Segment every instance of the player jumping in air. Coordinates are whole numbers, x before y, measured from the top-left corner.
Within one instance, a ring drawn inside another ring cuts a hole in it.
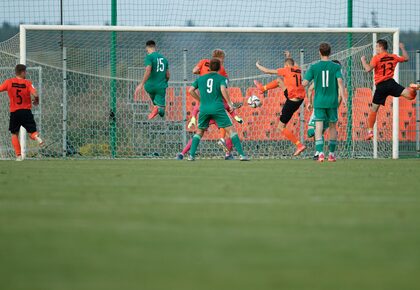
[[[22,64],[18,64],[15,68],[16,77],[4,81],[0,86],[0,92],[7,91],[10,99],[10,117],[9,130],[12,135],[12,143],[16,156],[16,161],[22,161],[21,148],[18,135],[21,126],[25,128],[31,139],[37,141],[40,146],[44,144],[37,131],[36,124],[31,110],[32,104],[36,106],[39,104],[39,97],[31,81],[26,79],[26,66]]]
[[[225,156],[225,160],[233,160],[233,156],[231,153],[233,146],[232,142],[229,137],[226,137],[225,129],[220,128],[220,138],[217,144],[222,147],[226,154]],[[193,69],[193,74],[198,74],[201,76],[206,74],[210,72],[209,63],[210,65],[210,59],[201,59]],[[225,52],[220,49],[215,49],[212,53],[212,57],[219,60],[221,63],[221,67],[218,73],[228,79],[227,73],[223,65],[225,57]],[[196,127],[199,111],[200,106],[198,103],[193,109],[192,116],[190,121],[188,125],[188,128]],[[242,118],[238,116],[234,110],[228,106],[224,99],[225,108],[229,113],[238,123],[242,124],[243,122]],[[190,139],[182,151],[182,152],[177,154],[177,160],[182,160],[189,151],[192,143],[192,139]],[[214,120],[210,120],[210,125],[215,124]]]
[[[337,141],[337,133],[336,124],[338,120],[338,106],[344,93],[343,77],[341,71],[341,66],[333,62],[328,58],[331,53],[331,46],[327,43],[321,43],[319,49],[321,60],[311,65],[305,75],[302,85],[307,86],[313,79],[315,92],[314,100],[315,126],[315,133],[316,155],[318,155],[318,161],[323,162],[325,158],[323,151],[324,146],[323,129],[323,125],[326,120],[329,124],[329,152],[328,161],[332,162],[336,162],[335,152]]]
[[[238,134],[237,134],[227,113],[223,99],[224,99],[229,106],[228,112],[233,105],[230,99],[227,89],[227,79],[218,73],[221,67],[221,63],[219,59],[212,59],[209,64],[210,72],[200,77],[194,82],[189,90],[189,92],[193,98],[200,102],[200,112],[198,122],[198,128],[195,135],[194,135],[188,160],[191,161],[195,160],[195,154],[201,138],[209,126],[210,120],[214,120],[216,124],[219,128],[224,128],[226,132],[230,137],[234,146],[240,155],[240,161],[250,161],[243,151],[241,143]],[[197,94],[196,90],[199,90],[200,95]]]
[[[279,76],[279,78],[269,83],[265,86],[255,80],[254,82],[261,94],[262,94],[268,90],[279,87],[283,90],[286,97],[286,102],[283,107],[280,118],[279,129],[288,140],[295,144],[297,148],[293,155],[297,156],[303,152],[306,148],[290,130],[286,128],[287,124],[290,120],[295,112],[299,109],[306,95],[304,87],[302,86],[301,69],[296,65],[289,52],[285,51],[285,56],[284,67],[276,70],[266,68],[257,62],[256,65],[258,69],[267,74],[274,74]],[[284,79],[284,83],[283,81],[280,77]]]
[[[388,45],[387,40],[379,39],[376,44],[376,54],[372,59],[370,63],[367,63],[365,55],[361,57],[362,64],[366,72],[370,72],[374,69],[374,79],[376,87],[373,98],[371,110],[368,117],[368,132],[366,140],[372,140],[374,136],[373,132],[373,128],[376,121],[377,113],[380,105],[385,105],[386,99],[389,95],[396,97],[402,96],[409,100],[413,100],[416,96],[416,92],[415,88],[409,87],[405,88],[399,84],[393,79],[395,67],[399,63],[408,61],[409,57],[404,45],[400,42],[400,47],[403,57],[393,54],[387,53]]]
[[[163,118],[165,114],[165,108],[166,104],[165,100],[166,90],[168,86],[168,81],[170,76],[167,59],[161,54],[156,51],[156,44],[154,40],[150,40],[146,42],[146,49],[147,55],[144,60],[145,68],[145,73],[142,81],[137,87],[135,92],[135,96],[141,94],[143,87],[150,97],[154,105],[152,110],[148,117],[149,121],[158,115]]]

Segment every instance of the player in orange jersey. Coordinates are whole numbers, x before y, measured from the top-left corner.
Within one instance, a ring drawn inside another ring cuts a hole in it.
[[[14,148],[16,156],[16,161],[22,161],[21,149],[18,135],[21,126],[25,128],[30,135],[30,138],[38,142],[41,147],[44,144],[37,131],[35,121],[31,110],[33,102],[35,106],[39,104],[39,97],[31,81],[26,79],[26,66],[22,64],[18,64],[15,68],[16,77],[5,80],[0,86],[0,92],[7,91],[10,101],[10,117],[9,130],[12,135],[12,144]]]
[[[285,56],[284,67],[277,69],[269,69],[263,66],[259,62],[255,63],[258,69],[267,74],[274,74],[280,77],[264,86],[259,82],[255,80],[254,82],[261,94],[262,94],[268,90],[279,87],[283,90],[286,97],[286,102],[282,109],[280,118],[279,129],[287,139],[294,143],[297,148],[293,155],[297,156],[303,152],[306,148],[290,130],[286,128],[287,124],[290,120],[295,112],[299,109],[306,95],[305,89],[302,85],[301,69],[296,64],[288,51],[286,51]]]
[[[408,54],[403,44],[400,42],[400,48],[402,52],[402,56],[388,53],[388,44],[386,40],[381,39],[376,42],[376,54],[372,59],[370,63],[367,63],[365,55],[361,57],[362,64],[366,72],[370,72],[374,69],[374,78],[376,89],[373,98],[371,110],[368,117],[368,132],[366,140],[372,140],[374,136],[373,132],[373,128],[376,121],[377,112],[380,105],[385,105],[386,98],[390,95],[396,97],[402,96],[409,100],[415,99],[416,95],[416,91],[414,88],[410,87],[405,88],[396,82],[393,78],[396,65],[401,62],[407,62],[409,58]]]

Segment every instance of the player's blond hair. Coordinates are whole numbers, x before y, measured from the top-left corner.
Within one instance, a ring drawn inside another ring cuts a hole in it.
[[[226,55],[224,51],[221,49],[214,49],[212,52],[212,57],[215,58],[225,58],[225,54]]]

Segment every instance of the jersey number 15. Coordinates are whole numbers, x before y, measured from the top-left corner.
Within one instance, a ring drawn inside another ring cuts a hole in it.
[[[156,72],[163,72],[165,68],[164,61],[163,63],[163,58],[158,58],[157,61],[157,67]]]

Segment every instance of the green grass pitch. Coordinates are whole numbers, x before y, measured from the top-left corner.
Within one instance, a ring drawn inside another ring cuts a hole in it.
[[[320,164],[307,160],[280,160],[241,162],[229,162],[214,160],[200,160],[196,162],[153,160],[28,161],[22,162],[0,161],[0,290],[114,290],[118,289],[165,290],[257,290],[283,289],[338,290],[404,290],[419,289],[420,256],[420,160],[341,160],[334,164],[328,163]]]

